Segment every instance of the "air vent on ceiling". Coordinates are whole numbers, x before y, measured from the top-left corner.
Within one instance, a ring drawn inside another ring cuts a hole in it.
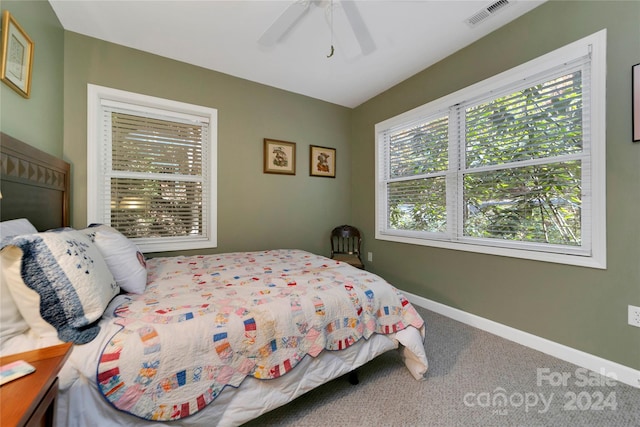
[[[498,0],[485,7],[473,15],[465,21],[469,26],[473,27],[477,25],[498,11],[503,9],[507,6],[514,2],[511,0]]]

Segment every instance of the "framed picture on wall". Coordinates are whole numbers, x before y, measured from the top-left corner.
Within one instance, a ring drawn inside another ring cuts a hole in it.
[[[310,148],[310,175],[315,176],[335,178],[336,174],[336,149],[327,147],[315,146],[311,145]]]
[[[264,138],[263,173],[284,174],[295,175],[296,171],[296,144],[291,142],[269,139]]]
[[[640,64],[637,64],[632,67],[632,124],[633,142],[640,142]]]
[[[34,43],[27,34],[13,17],[7,9],[2,13],[2,55],[1,62],[0,79],[22,96],[26,98],[30,97]]]

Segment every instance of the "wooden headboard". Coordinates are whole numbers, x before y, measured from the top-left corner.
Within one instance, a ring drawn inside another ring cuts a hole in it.
[[[27,218],[39,231],[70,225],[70,164],[62,160],[3,133],[0,133],[0,148],[1,164],[0,191],[2,195],[0,202],[0,217],[1,221],[20,218]]]

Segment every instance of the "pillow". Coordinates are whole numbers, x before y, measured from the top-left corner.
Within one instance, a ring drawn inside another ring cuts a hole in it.
[[[82,232],[67,228],[41,233],[17,236],[3,246],[0,255],[7,284],[20,312],[35,334],[40,337],[51,333],[53,327],[61,340],[81,344],[91,341],[100,332],[97,323],[109,302],[119,292],[119,288],[97,248]]]
[[[138,294],[142,294],[146,288],[147,280],[147,274],[145,258],[137,246],[117,230],[107,225],[99,224],[91,224],[89,227],[81,231],[93,241],[100,252],[120,288],[127,292]]]
[[[22,334],[28,330],[29,326],[19,311],[14,299],[11,294],[7,285],[7,281],[4,275],[4,269],[0,269],[0,349],[4,343],[15,336]],[[37,229],[25,218],[0,222],[0,238],[7,239],[16,235],[37,233]]]
[[[11,294],[7,285],[7,281],[4,274],[4,267],[0,272],[0,348],[8,340],[27,331],[29,326],[19,311],[15,301]]]
[[[38,232],[36,228],[25,218],[11,220],[0,222],[0,238],[6,238],[24,234],[32,234]]]

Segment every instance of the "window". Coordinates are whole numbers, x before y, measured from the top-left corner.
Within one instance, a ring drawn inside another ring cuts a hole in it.
[[[217,110],[93,85],[88,85],[88,222],[109,224],[134,241],[144,252],[192,249],[216,246],[216,194]]]
[[[489,79],[376,125],[376,238],[386,240],[599,268],[606,268],[605,214],[605,69],[606,31],[593,35]]]

